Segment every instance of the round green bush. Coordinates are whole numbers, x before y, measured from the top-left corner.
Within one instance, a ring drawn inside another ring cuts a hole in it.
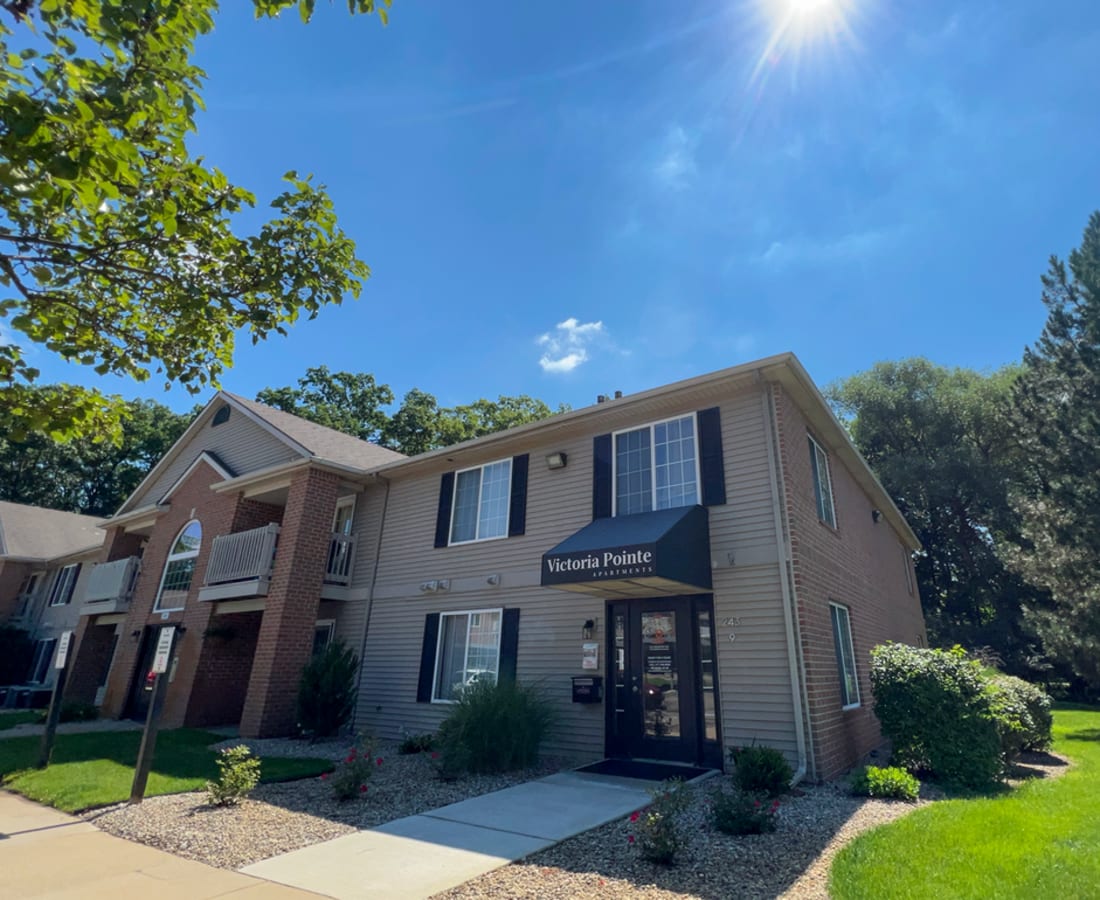
[[[970,788],[981,788],[995,781],[1002,773],[1004,760],[1001,739],[990,693],[980,664],[969,659],[961,647],[944,650],[921,649],[900,644],[885,644],[872,650],[871,680],[876,712],[884,735],[892,741],[894,758],[908,768],[923,768],[947,782]]]
[[[735,766],[733,777],[735,785],[742,791],[752,793],[762,793],[771,798],[778,797],[787,790],[793,777],[793,770],[782,753],[773,747],[755,746],[730,748],[730,757]]]
[[[856,773],[851,780],[851,789],[853,794],[884,799],[900,799],[913,802],[919,797],[920,781],[905,769],[898,767],[879,767],[869,766]]]

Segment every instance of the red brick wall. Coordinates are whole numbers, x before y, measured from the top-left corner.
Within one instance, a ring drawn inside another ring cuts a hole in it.
[[[194,727],[239,724],[258,639],[263,611],[212,616],[204,639],[195,677],[193,682],[185,724]]]
[[[92,617],[84,615],[81,619],[75,637],[75,653],[66,685],[65,699],[87,703],[93,703],[98,688],[107,669],[110,664],[116,626],[112,625],[96,626],[91,624]]]
[[[290,487],[270,590],[267,599],[241,724],[241,734],[245,736],[277,736],[291,733],[296,727],[295,705],[300,674],[311,655],[313,637],[340,479],[331,473],[308,469],[296,473]]]
[[[904,567],[909,564],[899,535],[883,516],[876,524],[872,516],[873,503],[820,434],[813,433],[803,415],[780,386],[773,386],[778,422],[788,520],[790,524],[794,578],[804,661],[816,778],[827,779],[841,773],[882,742],[869,685],[870,652],[873,647],[888,640],[912,643],[927,636],[914,581],[912,594],[907,587]],[[860,688],[861,707],[842,711],[841,682],[834,644],[829,602],[848,606]],[[818,520],[808,440],[810,434],[828,451],[836,518],[835,529]]]
[[[202,653],[203,635],[210,623],[215,604],[198,600],[198,591],[203,582],[213,537],[281,520],[281,508],[244,499],[238,495],[216,494],[208,486],[224,479],[203,461],[172,494],[169,510],[158,518],[145,546],[142,568],[123,630],[103,705],[104,716],[121,716],[125,711],[132,681],[139,661],[140,640],[132,637],[132,632],[144,630],[145,626],[173,624],[187,629],[177,640],[175,676],[168,688],[161,724],[165,727],[176,727],[183,724],[188,715],[196,672]],[[180,531],[193,518],[202,525],[202,542],[188,596],[182,611],[170,612],[166,618],[153,609],[167,557]],[[129,548],[119,539],[120,551]]]
[[[142,552],[142,545],[144,541],[144,537],[138,534],[127,534],[121,526],[109,528],[104,541],[103,551],[99,559],[104,562],[110,562],[134,556],[140,556]]]

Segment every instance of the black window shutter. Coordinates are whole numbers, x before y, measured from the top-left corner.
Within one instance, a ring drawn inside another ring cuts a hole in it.
[[[718,406],[707,409],[698,411],[697,416],[699,435],[700,471],[702,485],[701,496],[704,507],[726,504],[726,495],[720,414]]]
[[[593,519],[611,517],[612,510],[612,434],[604,434],[594,437],[593,448],[594,463],[593,474]]]
[[[506,608],[503,612],[502,626],[500,644],[500,658],[498,672],[498,680],[502,682],[514,682],[516,677],[516,666],[518,650],[518,629],[520,613],[520,608]]]
[[[440,613],[432,613],[425,616],[425,627],[423,640],[417,696],[417,702],[426,703],[431,702],[432,696],[435,664],[439,629]]]
[[[511,485],[511,499],[508,532],[509,536],[519,536],[525,533],[527,491],[529,460],[529,454],[514,456],[512,460]]]
[[[434,547],[448,547],[450,528],[455,476],[455,472],[448,472],[443,474],[441,481]]]

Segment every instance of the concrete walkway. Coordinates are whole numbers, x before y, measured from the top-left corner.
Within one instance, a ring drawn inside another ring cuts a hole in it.
[[[316,900],[316,894],[205,865],[105,834],[89,823],[0,790],[0,898],[67,900],[196,900],[227,897],[239,900]]]
[[[102,719],[84,722],[78,722],[58,723],[56,734],[75,734],[97,732],[113,732],[141,730],[144,723],[128,720]],[[46,728],[44,723],[26,723],[6,729],[0,730],[0,740],[17,737],[36,736],[41,736]]]
[[[568,838],[623,816],[649,803],[651,782],[569,772],[522,784],[278,856],[243,868],[242,872],[291,886],[308,888],[341,900],[372,898],[403,900],[426,898]]]

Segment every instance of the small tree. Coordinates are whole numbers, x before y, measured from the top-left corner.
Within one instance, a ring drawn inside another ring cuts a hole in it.
[[[341,641],[333,641],[310,661],[302,672],[298,700],[298,719],[301,730],[315,738],[334,736],[351,718],[357,698],[356,679],[359,663],[358,655]]]

